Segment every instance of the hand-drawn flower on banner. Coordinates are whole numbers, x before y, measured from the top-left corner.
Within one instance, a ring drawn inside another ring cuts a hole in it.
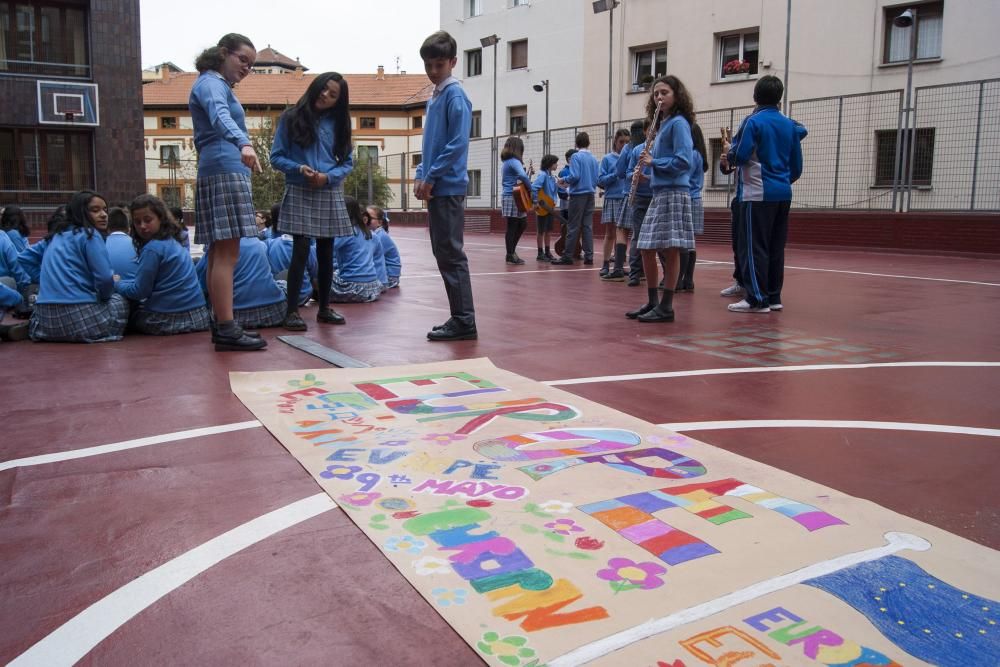
[[[437,574],[450,574],[452,571],[449,561],[439,558],[427,556],[416,560],[412,563],[417,575],[426,576]]]
[[[376,505],[381,509],[392,512],[397,512],[410,510],[415,507],[415,503],[408,499],[399,497],[386,497],[377,501]]]
[[[608,568],[597,571],[597,578],[610,582],[611,587],[616,593],[627,590],[639,589],[648,590],[660,587],[664,583],[660,576],[666,573],[666,568],[651,562],[638,563],[628,558],[616,557],[608,561]]]
[[[602,541],[592,537],[586,536],[577,538],[574,543],[577,548],[583,550],[599,550],[606,544]]]
[[[431,594],[434,598],[435,603],[442,607],[465,605],[467,593],[466,589],[453,589],[442,587],[432,589]]]
[[[288,385],[299,389],[317,386],[321,386],[327,383],[318,380],[314,374],[310,373],[305,375],[303,379],[299,380],[292,380],[288,381]]]
[[[494,656],[502,663],[514,667],[521,665],[523,660],[531,659],[536,655],[536,651],[526,646],[527,642],[526,637],[513,635],[501,638],[499,634],[491,631],[483,634],[481,640],[477,642],[477,647],[484,655]]]
[[[556,533],[563,535],[569,535],[575,532],[582,532],[585,530],[573,520],[568,518],[560,518],[552,522],[546,523],[545,527]]]
[[[433,442],[442,446],[446,446],[453,442],[460,441],[466,439],[466,435],[451,433],[427,433],[421,440]]]
[[[360,466],[347,465],[339,464],[335,464],[327,467],[325,471],[320,472],[320,476],[325,479],[343,479],[347,480],[352,479],[355,475],[364,469]]]
[[[426,541],[407,535],[402,536],[391,536],[382,547],[387,551],[392,552],[403,552],[415,555],[420,554],[428,546]]]
[[[354,493],[342,495],[337,499],[339,503],[356,507],[364,507],[372,504],[377,499],[381,497],[381,494],[376,492],[367,493],[363,492],[354,492]]]
[[[553,514],[567,514],[573,507],[572,503],[555,500],[551,500],[542,503],[537,506],[543,512]]]
[[[412,518],[420,515],[420,512],[416,510],[410,510],[406,511],[402,511],[393,513],[392,516],[394,519],[401,520]]]

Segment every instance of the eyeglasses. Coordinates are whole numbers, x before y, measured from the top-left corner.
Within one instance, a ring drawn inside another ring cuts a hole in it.
[[[253,61],[246,56],[239,53],[231,53],[231,55],[235,56],[243,66],[251,67],[254,65],[254,61]]]

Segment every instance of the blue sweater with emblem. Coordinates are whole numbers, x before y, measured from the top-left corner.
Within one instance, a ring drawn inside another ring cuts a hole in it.
[[[285,174],[286,183],[302,186],[306,185],[306,177],[299,172],[301,165],[307,165],[315,170],[326,174],[328,181],[325,187],[329,189],[341,183],[353,168],[353,160],[349,151],[344,162],[338,163],[335,157],[335,121],[330,115],[323,115],[315,126],[316,141],[304,148],[290,138],[287,114],[283,114],[279,120],[271,150],[270,161],[273,166]]]
[[[472,112],[472,105],[458,80],[453,79],[427,102],[422,139],[422,161],[416,170],[416,179],[432,184],[432,196],[466,196],[468,181],[467,165]]]
[[[208,71],[201,74],[194,83],[189,98],[189,108],[192,118],[195,144],[198,154],[198,178],[226,174],[239,174],[250,175],[250,169],[241,163],[241,146],[251,145],[246,128],[244,110],[227,82],[218,72]]]
[[[116,291],[129,299],[140,302],[143,309],[151,312],[164,313],[186,312],[205,305],[205,300],[198,282],[191,256],[175,238],[149,240],[139,252],[138,265],[134,278],[120,280],[115,286]]]
[[[687,120],[678,113],[667,119],[661,124],[651,149],[652,163],[652,178],[650,186],[654,193],[668,189],[681,188],[688,190],[690,186],[689,173],[691,162],[691,155],[694,151],[690,126]]]

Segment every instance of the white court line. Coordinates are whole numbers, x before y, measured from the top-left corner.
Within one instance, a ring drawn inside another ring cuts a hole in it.
[[[562,380],[544,381],[541,383],[550,386],[566,386],[580,384],[668,378],[753,373],[786,372],[875,368],[940,367],[999,367],[1000,362],[959,362],[942,361],[938,362],[894,362],[851,364],[827,364],[760,367],[746,367],[703,369],[685,371],[663,372],[577,378]]]
[[[647,638],[708,617],[744,603],[817,577],[824,576],[861,563],[868,562],[908,549],[915,551],[926,551],[931,547],[931,543],[920,537],[906,533],[890,532],[885,534],[887,545],[863,551],[856,552],[819,562],[790,573],[762,581],[720,597],[661,618],[652,620],[580,647],[548,662],[549,667],[564,667],[581,665]]]
[[[745,429],[754,428],[829,428],[891,430],[943,433],[996,437],[1000,437],[1000,429],[968,427],[949,425],[900,422],[838,420],[733,420],[731,421],[715,421],[667,423],[657,425],[673,431],[686,432],[705,430]]]
[[[792,269],[809,271],[876,277],[938,282],[987,286],[995,286],[1000,287],[1000,283],[996,283],[951,279],[935,278],[919,276],[905,275],[855,271],[796,266],[786,266],[785,269]],[[705,260],[699,260],[698,263],[727,265],[731,266],[732,262]]]
[[[258,420],[248,421],[201,428],[164,434],[97,446],[16,459],[0,462],[0,471],[21,467],[75,459],[158,444],[223,433],[259,427],[263,425]]]
[[[36,666],[41,667],[70,666],[82,658],[102,641],[133,617],[166,595],[221,561],[256,543],[292,526],[337,507],[326,493],[319,493],[260,516],[204,543],[131,581],[88,607],[38,642],[10,663],[14,667]]]
[[[557,273],[591,271],[598,271],[601,267],[588,267],[584,268],[579,268],[569,269],[565,268],[538,270],[525,270],[497,272],[470,273],[471,277],[492,276],[514,276],[518,275],[539,273],[555,275]],[[430,274],[407,275],[406,279],[423,278],[441,278],[440,272]]]

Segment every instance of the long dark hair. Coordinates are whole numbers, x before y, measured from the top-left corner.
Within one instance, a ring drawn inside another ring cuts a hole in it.
[[[703,164],[703,172],[707,173],[709,168],[709,163],[707,157],[706,145],[703,133],[700,127],[697,123],[691,124],[691,130],[694,150],[698,152],[701,156]]]
[[[256,50],[250,39],[239,33],[228,33],[221,38],[216,46],[205,49],[196,59],[195,66],[199,74],[210,70],[218,71],[221,67],[227,54],[234,51],[245,45]]]
[[[355,227],[362,232],[366,240],[371,239],[372,235],[370,230],[364,220],[362,214],[360,204],[356,198],[344,195],[344,201],[348,215]]]
[[[21,208],[16,205],[10,205],[5,208],[0,216],[0,229],[5,231],[10,230],[16,230],[25,238],[30,237],[30,229],[25,216]]]
[[[91,190],[82,190],[73,195],[66,208],[65,217],[54,226],[45,238],[49,242],[54,236],[71,229],[75,234],[83,230],[90,239],[97,230],[90,218],[89,211],[89,202],[96,197],[107,203],[107,198]]]
[[[692,98],[684,85],[676,76],[666,75],[656,79],[650,87],[650,95],[646,107],[647,120],[652,123],[656,108],[656,104],[653,96],[653,90],[657,84],[663,83],[670,87],[674,94],[674,105],[665,118],[661,115],[656,130],[669,117],[675,115],[682,115],[692,126],[695,122],[694,107]]]
[[[342,75],[336,72],[326,72],[316,77],[295,105],[284,112],[283,116],[288,129],[288,134],[292,141],[303,148],[310,146],[317,141],[316,126],[321,116],[315,109],[315,102],[330,81],[338,82],[340,90],[336,105],[322,114],[333,117],[335,133],[333,151],[338,164],[344,164],[351,152],[351,122],[349,110],[349,95],[348,84]]]
[[[149,240],[164,240],[172,238],[179,243],[183,243],[183,237],[181,227],[175,220],[163,200],[151,194],[142,194],[133,199],[129,206],[129,211],[131,215],[130,231],[134,247],[138,253]],[[143,239],[139,234],[135,226],[135,212],[141,209],[149,209],[160,221],[159,231],[150,239]]]
[[[516,136],[510,136],[506,141],[501,152],[500,158],[503,162],[513,157],[517,158],[519,161],[523,161],[524,144],[522,139]]]

